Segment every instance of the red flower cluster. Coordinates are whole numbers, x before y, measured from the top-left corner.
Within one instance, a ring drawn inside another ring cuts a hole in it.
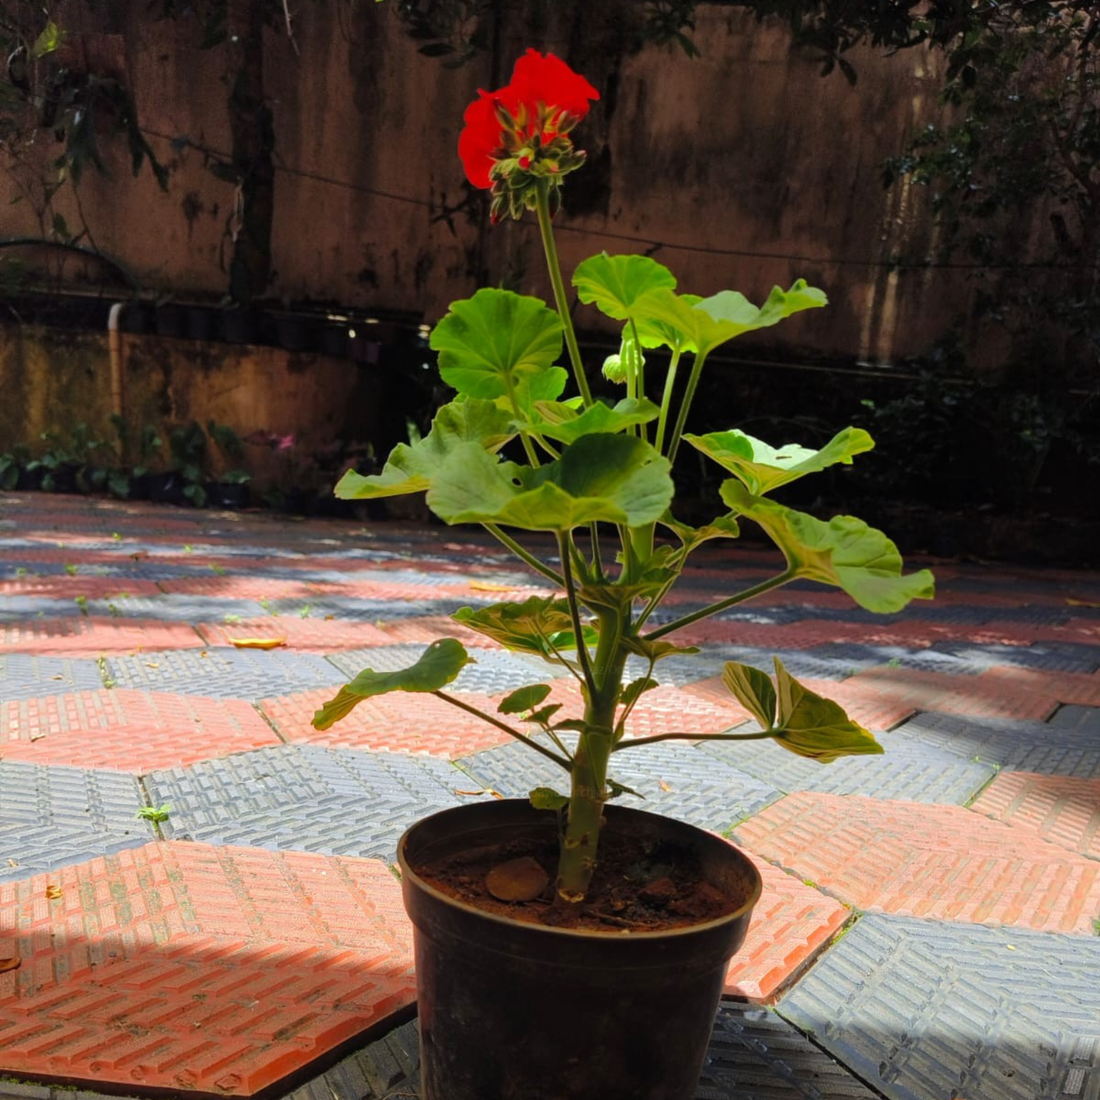
[[[530,49],[516,63],[510,83],[495,92],[479,91],[479,98],[468,107],[464,115],[465,128],[460,136],[458,150],[470,182],[478,188],[491,188],[518,169],[542,175],[563,173],[579,166],[584,155],[574,150],[567,134],[588,113],[590,102],[601,98],[593,86],[558,57]]]

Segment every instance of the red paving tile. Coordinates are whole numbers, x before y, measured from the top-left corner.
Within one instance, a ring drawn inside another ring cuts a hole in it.
[[[711,693],[693,691],[694,685],[683,687],[662,686],[643,694],[630,714],[629,729],[631,737],[645,737],[667,732],[712,733],[722,732],[747,720],[749,716],[718,680],[719,691]],[[559,718],[580,716],[584,709],[579,683],[570,678],[550,680],[552,690],[545,703],[561,703],[563,708]]]
[[[280,744],[280,739],[251,704],[238,700],[223,700],[126,689],[107,689],[0,703],[0,758],[40,764],[66,765],[143,774],[154,770],[200,762],[267,745]]]
[[[1056,845],[1100,861],[1100,779],[1091,779],[1017,772],[1001,772],[971,805],[972,810],[1019,828],[1029,830]]]
[[[427,693],[409,694],[395,693],[364,700],[346,717],[326,731],[315,730],[310,723],[313,715],[328,700],[335,696],[337,688],[327,688],[260,701],[260,708],[286,741],[305,742],[335,747],[429,755],[451,759],[509,742],[511,737],[478,717]],[[455,694],[464,701],[495,715],[497,702],[488,696],[471,693]]]
[[[754,1003],[770,1003],[777,993],[800,973],[843,926],[851,914],[846,906],[757,857],[752,859],[763,879],[763,894],[754,911],[746,940],[728,967],[724,991],[728,995],[743,998]]]
[[[211,647],[231,645],[234,639],[262,639],[283,640],[289,649],[327,653],[347,649],[394,644],[390,635],[378,625],[345,620],[302,617],[292,613],[232,623],[214,623],[200,624],[196,629]]]
[[[319,597],[337,593],[347,595],[344,586],[327,582],[299,581],[271,578],[226,575],[222,576],[213,575],[209,577],[190,577],[161,581],[159,587],[163,593],[209,596],[227,599],[266,600]]]
[[[97,576],[88,572],[73,575],[53,576],[28,575],[17,579],[0,581],[0,596],[33,596],[45,598],[75,600],[80,596],[87,600],[129,596],[144,596],[160,594],[161,590],[155,581],[142,579]]]
[[[90,657],[167,649],[200,648],[207,644],[192,626],[185,623],[89,616],[64,619],[30,619],[17,623],[0,623],[0,653],[17,652],[58,657]]]
[[[5,1073],[63,1081],[84,1080],[131,1089],[169,1089],[244,1096],[275,1083],[413,1002],[411,931],[401,905],[399,884],[380,861],[169,842],[149,845],[28,879],[0,884],[0,940],[23,958],[20,969],[0,974],[0,1045]]]
[[[1068,674],[1031,673],[1027,670],[1000,669],[992,676],[986,672],[964,678],[952,674],[902,668],[878,667],[863,671],[841,682],[807,679],[801,681],[811,690],[834,699],[856,720],[876,728],[891,728],[915,711],[931,711],[994,718],[1044,720],[1063,702],[1072,701],[1060,698],[1058,691],[1083,692],[1082,686]],[[865,721],[877,711],[880,720]]]
[[[1094,934],[1093,923],[1100,914],[1100,865],[1037,837],[957,807],[797,792],[782,799],[738,827],[735,836],[743,846],[859,909],[922,918],[1030,928],[1053,932]]]

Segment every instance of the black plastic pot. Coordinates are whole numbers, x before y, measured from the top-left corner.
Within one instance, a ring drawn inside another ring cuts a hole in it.
[[[762,886],[756,869],[741,852],[717,836],[651,813],[608,805],[606,828],[642,831],[670,850],[695,852],[710,882],[745,900],[738,910],[724,918],[665,932],[589,932],[534,925],[486,913],[435,890],[411,869],[423,860],[496,843],[528,831],[555,834],[556,816],[534,810],[526,800],[504,800],[444,810],[414,825],[401,839],[398,852],[405,906],[415,929],[423,1100],[690,1100],[695,1094],[728,962],[742,942]]]

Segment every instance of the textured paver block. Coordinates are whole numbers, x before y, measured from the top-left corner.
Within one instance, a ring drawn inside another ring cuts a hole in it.
[[[928,805],[798,792],[780,800],[737,828],[734,836],[747,848],[860,909],[910,916],[1091,934],[1100,911],[1100,865],[1039,838],[956,806]]]
[[[103,688],[103,678],[97,663],[90,659],[80,660],[12,653],[0,655],[0,700],[59,694],[66,691]]]
[[[147,775],[144,783],[154,805],[169,803],[173,813],[161,827],[166,836],[219,844],[250,845],[278,850],[291,849],[395,860],[398,838],[410,824],[434,811],[479,797],[467,776],[447,762],[430,757],[353,751],[298,744],[279,746]]]
[[[143,773],[156,769],[191,763],[280,742],[278,737],[253,706],[245,702],[122,689],[104,689],[0,704],[0,754],[6,759]]]
[[[1042,775],[1022,772],[1001,772],[973,803],[973,810],[1020,828],[1028,829],[1057,845],[1100,861],[1100,779],[1084,779],[1075,777]]]
[[[245,1096],[274,1083],[409,1004],[414,996],[409,927],[401,909],[399,885],[382,862],[190,844],[159,843],[0,886],[0,927],[23,961],[19,969],[0,974],[0,1047],[6,1072],[145,1089],[158,1087]]]
[[[779,1005],[779,1012],[889,1100],[924,1100],[956,1097],[989,1100],[1087,1100],[1100,1095],[1100,1022],[1100,941],[1094,937],[1059,936],[1019,930],[867,916],[847,933]]]
[[[48,655],[52,657],[93,657],[104,654],[204,646],[204,640],[190,624],[82,616],[77,613],[72,619],[34,619],[22,622],[0,624],[0,652],[19,652]]]
[[[228,623],[206,621],[199,624],[196,629],[211,646],[223,647],[232,645],[235,639],[261,639],[276,640],[293,650],[325,653],[341,649],[390,644],[390,635],[377,624],[357,621],[289,615],[269,616]]]
[[[773,1012],[762,1007],[727,1004],[719,1009],[697,1095],[698,1100],[856,1100],[873,1100],[875,1095],[844,1067]]]
[[[762,878],[763,893],[754,910],[746,939],[738,953],[731,959],[725,982],[725,993],[757,1003],[770,1001],[803,970],[823,947],[838,933],[850,916],[848,908],[795,877],[746,852],[752,858]]]
[[[639,793],[645,801],[628,794],[623,796],[623,804],[687,821],[700,827],[722,831],[777,799],[779,792],[770,784],[705,755],[688,743],[666,742],[616,752],[610,761],[609,777]],[[567,792],[569,776],[553,763],[522,744],[513,742],[458,759],[459,766],[481,785],[508,797],[525,797],[536,786],[546,786]],[[537,742],[550,747],[547,741],[540,737]]]
[[[710,741],[698,743],[702,751],[743,771],[767,781],[784,792],[803,790],[842,795],[853,794],[876,798],[935,803],[967,804],[996,772],[992,764],[960,759],[952,753],[934,746],[900,738],[894,733],[879,733],[877,739],[885,750],[882,755],[844,757],[825,764],[791,753],[771,740],[749,741]],[[747,723],[746,730],[759,728]]]
[[[489,695],[508,692],[557,672],[537,657],[509,652],[501,649],[481,648],[472,653],[473,662],[465,666],[449,690],[483,693]],[[330,662],[351,677],[368,667],[378,672],[398,671],[414,664],[424,653],[426,645],[374,646],[376,647],[331,655]]]
[[[896,736],[935,746],[962,757],[990,763],[1009,769],[1048,774],[1073,775],[1085,778],[1100,778],[1100,732],[1071,730],[1051,723],[986,719],[923,712],[894,731]]]
[[[264,699],[259,705],[280,735],[288,741],[383,752],[401,752],[431,755],[451,759],[509,740],[510,736],[478,717],[429,694],[396,692],[364,700],[347,716],[325,731],[314,729],[310,721],[324,703],[336,695],[335,688]],[[496,702],[487,696],[463,692],[463,700],[490,713],[496,711]]]
[[[339,669],[319,655],[297,652],[285,647],[268,651],[252,648],[213,647],[202,650],[188,650],[150,655],[119,656],[106,659],[105,666],[109,677],[122,687],[161,691],[170,691],[214,697],[251,699],[319,686],[327,686],[345,682],[346,678]]]
[[[136,810],[145,803],[138,782],[133,776],[112,772],[63,767],[48,767],[0,759],[0,879],[21,878],[36,872],[87,859],[98,854],[147,843],[151,834],[147,824],[136,819]]]

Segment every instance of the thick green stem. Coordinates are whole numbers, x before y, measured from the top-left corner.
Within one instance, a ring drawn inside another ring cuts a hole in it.
[[[620,644],[623,626],[619,613],[609,610],[600,614],[600,637],[593,663],[593,688],[586,693],[584,725],[573,760],[572,781],[567,823],[558,866],[557,894],[560,904],[575,904],[583,901],[596,868],[600,827],[603,823],[602,810],[608,796],[606,786],[608,763],[613,743],[613,730],[626,656]]]
[[[549,181],[539,181],[536,207],[541,237],[558,313],[563,325],[565,340],[579,391],[587,408],[593,401],[572,322],[552,229],[549,207]]]

